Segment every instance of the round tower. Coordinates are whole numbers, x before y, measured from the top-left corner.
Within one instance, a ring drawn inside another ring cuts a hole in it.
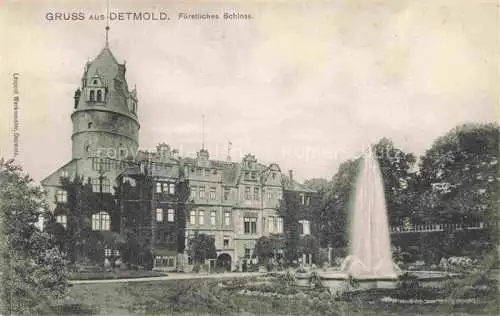
[[[113,55],[106,40],[106,45],[93,61],[86,64],[82,78],[81,86],[75,93],[74,111],[71,116],[73,126],[72,141],[72,159],[78,159],[105,155],[111,158],[124,159],[128,156],[136,154],[138,147],[140,126],[137,115],[137,94],[135,88],[130,92],[125,77],[126,68],[124,64],[119,64]]]

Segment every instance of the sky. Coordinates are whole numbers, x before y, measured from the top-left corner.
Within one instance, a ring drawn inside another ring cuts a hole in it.
[[[140,148],[151,149],[161,142],[168,143],[186,156],[192,156],[202,143],[202,115],[205,115],[205,139],[211,158],[225,160],[228,153],[228,141],[232,143],[231,158],[239,161],[245,153],[252,152],[261,163],[278,163],[283,171],[293,168],[296,180],[320,177],[332,178],[341,162],[358,155],[370,144],[386,136],[399,148],[420,155],[440,136],[461,123],[498,121],[499,65],[499,22],[497,1],[403,1],[256,1],[197,1],[167,2],[109,0],[109,12],[166,12],[171,19],[167,21],[110,21],[109,46],[119,62],[126,61],[128,87],[137,86],[139,100]],[[19,162],[37,182],[71,159],[71,114],[73,110],[73,93],[78,88],[85,64],[99,53],[105,42],[105,21],[89,21],[88,14],[106,14],[106,1],[2,1],[0,8],[0,156],[8,158],[13,156],[13,73],[18,73],[19,103]],[[251,20],[178,20],[180,12],[192,14],[234,12],[253,15]],[[46,13],[81,12],[86,16],[83,21],[49,21]]]

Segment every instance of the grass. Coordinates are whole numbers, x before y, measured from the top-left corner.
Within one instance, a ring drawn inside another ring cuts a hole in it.
[[[369,315],[401,315],[405,316],[416,315],[458,315],[462,316],[483,315],[496,315],[497,301],[490,304],[469,305],[434,304],[428,305],[412,305],[383,303],[379,298],[390,295],[390,290],[379,293],[373,290],[361,291],[351,295],[349,300],[340,300],[332,298],[324,291],[315,291],[293,297],[282,297],[256,296],[237,294],[242,289],[258,289],[257,277],[252,278],[196,280],[177,280],[123,283],[77,284],[72,286],[68,297],[63,301],[59,302],[49,314],[70,315],[166,315],[184,316],[191,315],[242,315],[246,316],[289,315],[303,316],[322,315],[350,315],[354,316]],[[275,283],[276,289],[281,292],[284,285]],[[284,292],[290,292],[287,288]]]

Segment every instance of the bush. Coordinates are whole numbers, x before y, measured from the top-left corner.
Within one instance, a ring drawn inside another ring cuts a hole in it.
[[[268,272],[270,272],[274,270],[274,266],[271,262],[267,262],[267,264],[265,266]]]
[[[195,264],[193,267],[192,272],[197,273],[199,273],[201,269],[201,268],[200,264]]]

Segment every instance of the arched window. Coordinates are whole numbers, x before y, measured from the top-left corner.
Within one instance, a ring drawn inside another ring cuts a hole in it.
[[[97,92],[97,102],[101,102],[102,100],[102,92],[103,91],[99,90]]]
[[[94,100],[95,102],[95,92],[94,90],[90,90],[90,93],[89,100],[93,102]]]
[[[100,212],[92,215],[92,230],[95,231],[109,231],[110,229],[110,217],[108,213],[104,212]]]

